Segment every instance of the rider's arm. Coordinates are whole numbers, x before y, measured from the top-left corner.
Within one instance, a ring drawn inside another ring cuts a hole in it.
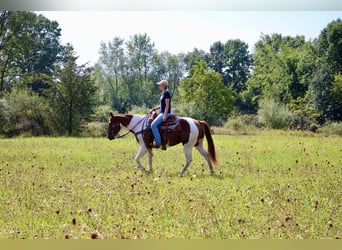
[[[166,99],[165,100],[165,108],[163,117],[163,121],[166,121],[167,117],[170,104],[170,99],[168,98]]]
[[[152,110],[153,111],[159,110],[160,109],[160,105],[153,107]]]
[[[160,109],[160,105],[159,105],[157,106],[156,106],[149,110],[149,114],[151,114],[155,112],[155,111]]]

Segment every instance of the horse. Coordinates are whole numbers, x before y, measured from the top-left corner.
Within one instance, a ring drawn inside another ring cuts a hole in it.
[[[212,163],[217,164],[215,148],[212,136],[207,122],[202,120],[198,120],[188,117],[183,117],[172,115],[173,119],[173,125],[170,121],[171,118],[159,125],[159,131],[161,135],[163,149],[182,143],[185,157],[185,162],[180,174],[182,177],[192,161],[192,150],[194,146],[204,158],[208,164],[211,176],[214,172]],[[152,149],[153,135],[150,126],[150,124],[153,118],[151,114],[144,115],[126,114],[114,114],[110,112],[108,130],[108,139],[112,140],[116,138],[122,126],[127,128],[129,131],[127,134],[131,132],[135,135],[136,139],[140,146],[136,155],[135,160],[139,168],[144,172],[148,173],[153,171],[152,164]],[[147,152],[149,170],[146,170],[144,166],[141,164],[140,160]],[[204,149],[203,144],[204,136],[206,137],[208,146],[208,152]]]

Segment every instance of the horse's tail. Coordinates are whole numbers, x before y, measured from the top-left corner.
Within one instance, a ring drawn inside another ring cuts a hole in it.
[[[213,139],[211,135],[210,129],[208,123],[205,121],[200,121],[200,124],[202,124],[208,144],[208,150],[210,157],[210,158],[214,164],[217,164],[216,153],[214,144]]]

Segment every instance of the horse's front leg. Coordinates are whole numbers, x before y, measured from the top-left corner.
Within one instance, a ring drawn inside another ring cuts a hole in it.
[[[149,168],[148,172],[152,172],[153,171],[152,162],[153,153],[152,155],[152,149],[147,149],[147,154],[149,166]]]
[[[143,166],[140,161],[141,158],[146,154],[147,150],[145,146],[146,145],[141,145],[135,158],[135,160],[138,165],[139,169],[140,169],[144,172],[146,172],[146,170]],[[151,166],[150,167],[151,169]]]

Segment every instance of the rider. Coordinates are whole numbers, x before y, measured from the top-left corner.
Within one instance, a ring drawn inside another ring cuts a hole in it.
[[[160,99],[160,105],[153,109],[160,109],[160,113],[158,115],[154,120],[151,125],[153,135],[154,135],[155,140],[153,144],[153,147],[158,148],[161,146],[161,138],[158,129],[158,125],[163,122],[167,120],[171,113],[171,97],[170,93],[168,89],[168,84],[167,80],[162,80],[157,83],[157,85],[159,85],[160,90],[162,93]]]

